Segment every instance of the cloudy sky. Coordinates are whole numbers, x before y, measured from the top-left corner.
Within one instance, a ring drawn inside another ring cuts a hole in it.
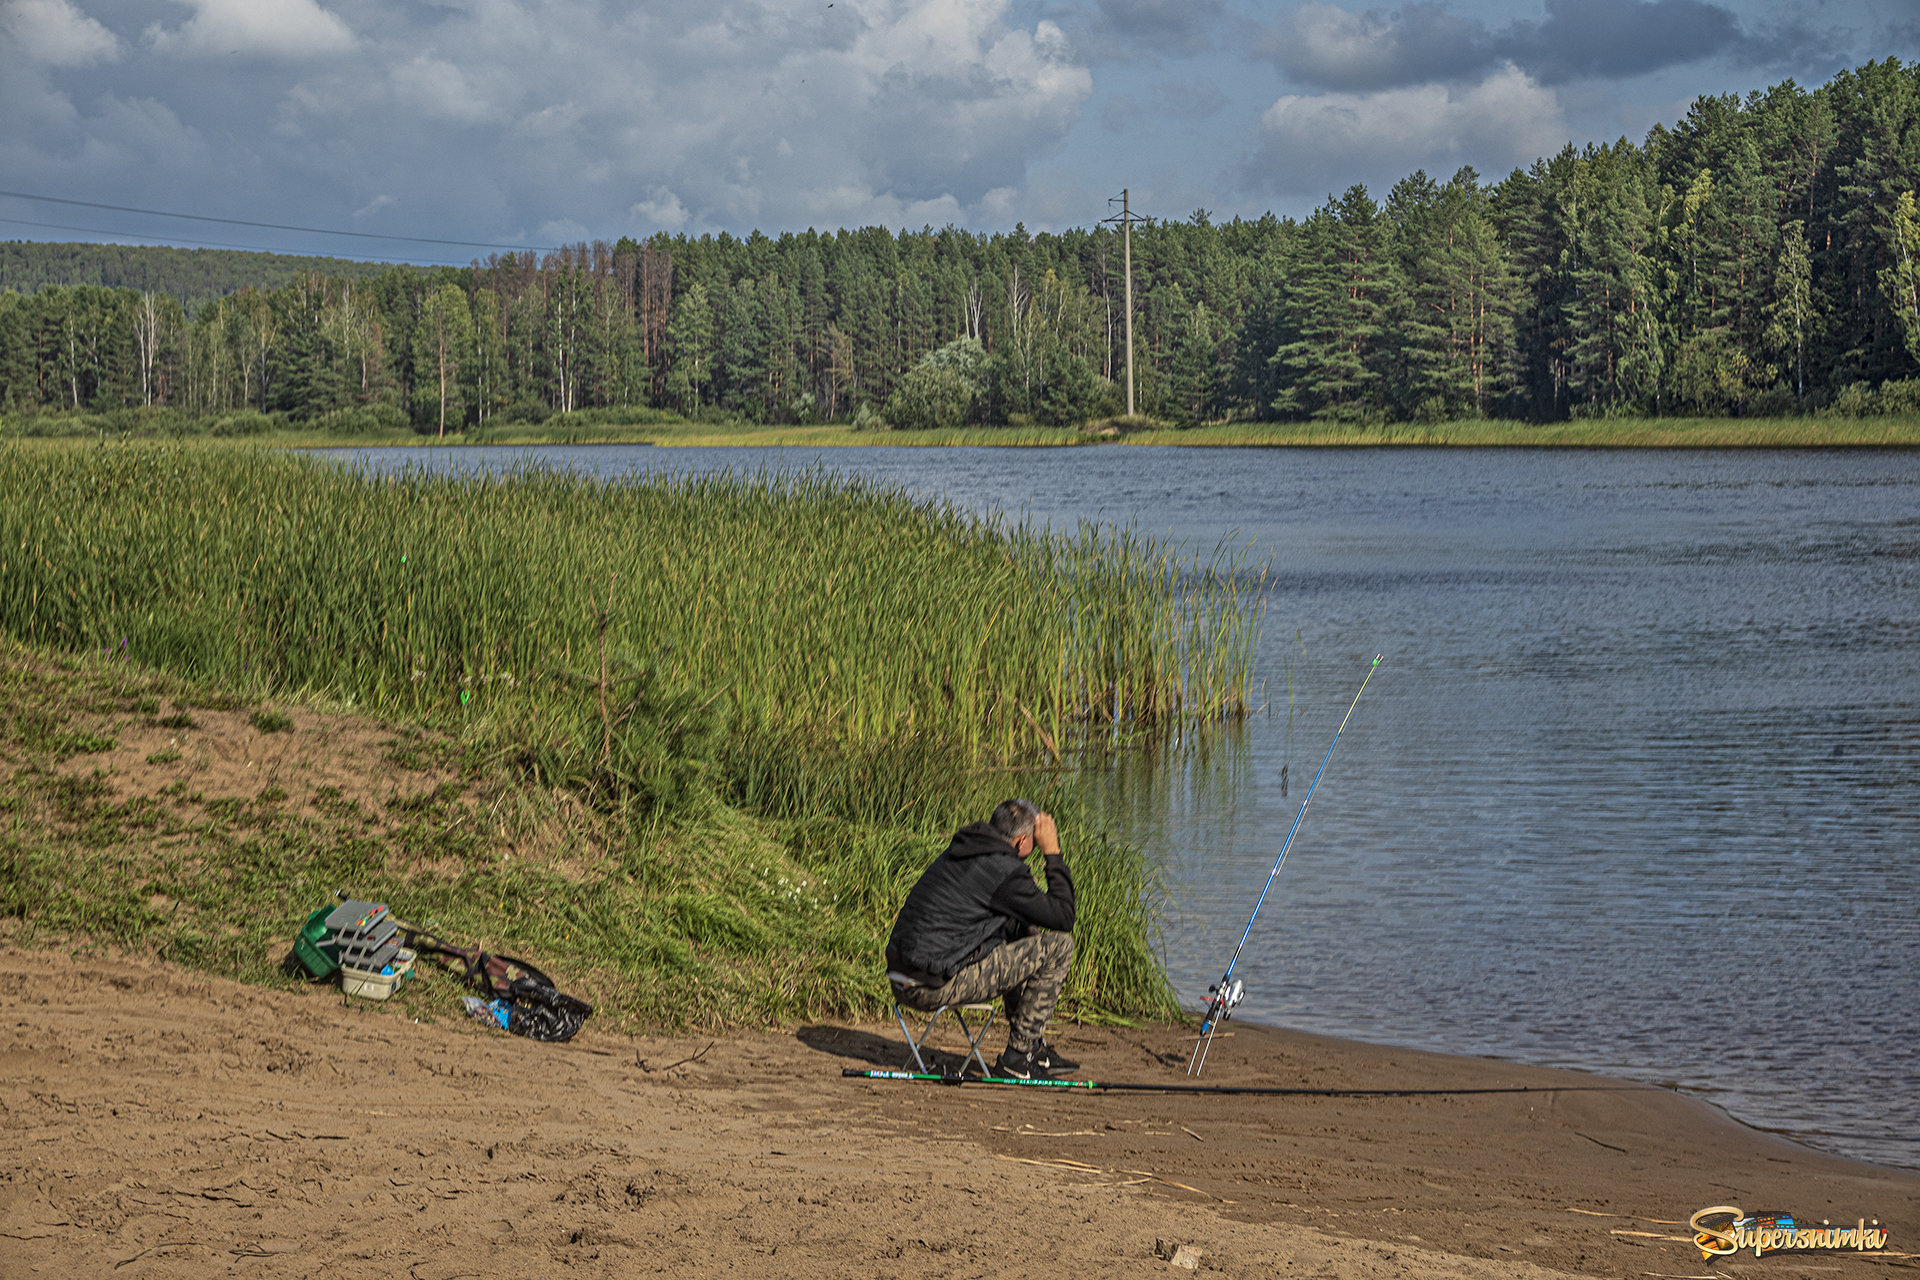
[[[479,243],[529,246],[654,233],[955,224],[975,230],[1084,226],[1107,214],[1106,197],[1130,186],[1136,209],[1163,217],[1300,214],[1356,180],[1380,193],[1415,167],[1443,177],[1467,163],[1492,178],[1568,142],[1640,137],[1703,93],[1746,92],[1790,77],[1809,87],[1870,58],[1920,59],[1918,0],[1426,0],[1375,9],[1355,0],[610,0],[0,0],[0,192],[0,239],[199,243],[420,261],[468,261]],[[24,195],[418,240],[356,239],[22,199]]]

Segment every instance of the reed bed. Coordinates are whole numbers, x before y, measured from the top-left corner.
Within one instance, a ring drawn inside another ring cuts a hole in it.
[[[603,658],[724,702],[737,721],[783,734],[822,734],[851,748],[915,738],[960,747],[971,760],[1036,758],[1087,726],[1138,728],[1244,713],[1256,612],[1232,562],[1196,567],[1176,551],[1128,532],[1089,528],[1064,538],[871,484],[804,472],[606,480],[528,467],[503,475],[357,474],[333,465],[246,448],[107,445],[8,449],[0,457],[0,626],[27,643],[75,651],[115,651],[142,663],[243,688],[320,691],[388,714],[527,717],[565,673],[597,685]]]

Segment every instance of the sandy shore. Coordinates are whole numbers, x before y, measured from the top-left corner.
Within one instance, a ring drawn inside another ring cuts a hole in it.
[[[894,1029],[814,1024],[786,1034],[632,1040],[592,1027],[566,1047],[525,1042],[449,1016],[431,1025],[324,990],[272,992],[148,963],[0,950],[0,1276],[526,1277],[664,1274],[817,1277],[1166,1275],[1155,1241],[1197,1247],[1202,1271],[1253,1277],[1885,1275],[1920,1263],[1920,1176],[1839,1160],[1742,1127],[1701,1102],[1594,1077],[1238,1027],[1215,1046],[1210,1081],[1309,1087],[1466,1089],[1526,1086],[1530,1092],[1347,1098],[1057,1094],[842,1079],[841,1068],[900,1064]],[[1876,1217],[1893,1231],[1885,1256],[1813,1253],[1703,1262],[1677,1224],[1711,1203],[1843,1221]],[[1054,1038],[1096,1079],[1180,1080],[1185,1046],[1175,1031],[1112,1031],[1062,1026]]]

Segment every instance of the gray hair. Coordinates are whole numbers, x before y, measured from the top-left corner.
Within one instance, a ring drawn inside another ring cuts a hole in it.
[[[999,834],[1010,842],[1023,835],[1032,835],[1036,817],[1040,811],[1036,805],[1025,799],[1007,799],[996,807],[990,819],[990,825]]]

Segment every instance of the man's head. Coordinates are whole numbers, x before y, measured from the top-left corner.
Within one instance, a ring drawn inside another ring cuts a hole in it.
[[[1040,811],[1036,805],[1027,800],[1015,798],[1004,801],[996,807],[990,819],[990,826],[1013,845],[1024,856],[1033,849],[1035,821]]]

